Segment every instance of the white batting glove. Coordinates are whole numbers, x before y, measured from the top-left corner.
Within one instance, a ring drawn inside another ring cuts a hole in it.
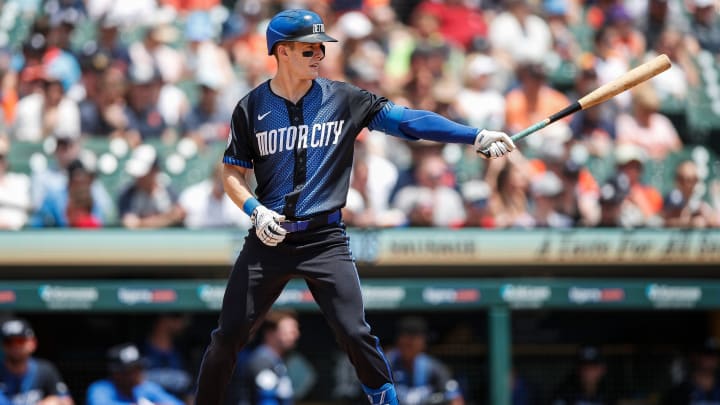
[[[515,146],[511,138],[503,132],[495,131],[491,131],[483,129],[477,135],[475,139],[474,146],[476,153],[487,159],[493,159],[503,156],[512,151],[515,150]]]
[[[279,225],[279,221],[284,221],[285,217],[273,211],[262,205],[258,205],[254,210],[250,218],[256,229],[256,234],[263,243],[268,246],[276,246],[285,239],[287,231]]]

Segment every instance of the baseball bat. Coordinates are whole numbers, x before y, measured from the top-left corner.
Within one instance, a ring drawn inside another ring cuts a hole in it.
[[[526,137],[529,135],[542,129],[554,122],[581,110],[586,109],[601,103],[663,72],[671,67],[669,56],[662,54],[652,60],[636,67],[617,78],[597,88],[578,100],[555,113],[517,133],[513,134],[511,138],[514,142]],[[487,157],[488,155],[484,150],[483,152]]]

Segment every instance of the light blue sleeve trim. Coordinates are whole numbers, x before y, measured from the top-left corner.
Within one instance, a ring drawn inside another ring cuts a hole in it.
[[[244,203],[242,208],[245,213],[249,216],[251,216],[255,209],[257,207],[262,204],[255,198],[253,197],[247,199]]]

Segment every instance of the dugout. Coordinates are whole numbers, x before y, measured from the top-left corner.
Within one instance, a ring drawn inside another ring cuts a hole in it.
[[[351,246],[357,257],[370,324],[386,346],[392,344],[396,319],[407,314],[423,315],[431,325],[430,351],[452,367],[467,394],[468,403],[501,405],[511,403],[504,377],[514,368],[541,402],[570,369],[578,346],[586,343],[597,344],[605,354],[614,390],[630,400],[653,401],[670,383],[688,350],[708,336],[719,336],[720,283],[715,275],[720,259],[720,231],[612,230],[533,231],[415,230],[350,230]],[[230,264],[242,242],[242,236],[233,232],[172,230],[139,232],[115,230],[90,231],[49,231],[0,234],[0,316],[19,315],[31,320],[41,341],[38,355],[53,360],[65,376],[79,405],[84,403],[84,390],[91,380],[104,376],[103,349],[124,340],[141,341],[156,313],[189,313],[193,322],[181,342],[191,366],[196,367],[214,323]],[[314,367],[318,379],[303,404],[332,404],[336,344],[303,283],[291,282],[277,304],[299,310],[303,334],[298,347]]]

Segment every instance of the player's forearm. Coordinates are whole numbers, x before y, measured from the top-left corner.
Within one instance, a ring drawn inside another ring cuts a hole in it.
[[[422,139],[446,143],[456,143],[473,144],[480,129],[457,123],[431,111],[419,110],[414,110],[388,103],[384,109],[377,113],[369,125],[370,129],[379,130],[389,134],[410,140]]]
[[[223,184],[225,192],[230,198],[239,208],[243,209],[245,204],[249,199],[254,198],[249,185],[245,177],[247,169],[236,166],[225,164],[223,170]]]

